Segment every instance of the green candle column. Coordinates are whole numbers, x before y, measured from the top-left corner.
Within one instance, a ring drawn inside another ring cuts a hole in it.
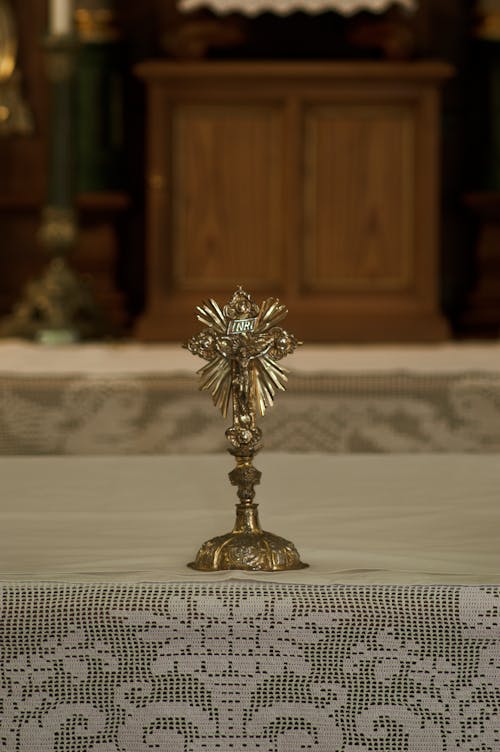
[[[76,145],[77,173],[76,182],[78,192],[90,192],[122,189],[124,185],[124,102],[123,49],[113,7],[92,8],[80,7],[75,11],[79,43],[76,79]]]
[[[50,84],[50,111],[47,190],[47,203],[42,216],[42,224],[40,230],[40,239],[49,252],[56,255],[67,255],[73,248],[77,239],[77,222],[74,206],[75,185],[74,162],[74,88],[77,43],[76,36],[49,36],[45,42],[47,61],[47,74]]]

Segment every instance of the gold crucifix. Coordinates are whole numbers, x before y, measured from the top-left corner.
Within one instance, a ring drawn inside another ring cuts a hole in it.
[[[200,389],[211,392],[214,403],[226,417],[232,405],[232,424],[225,432],[231,446],[229,451],[236,458],[236,466],[229,475],[231,483],[239,488],[236,521],[232,532],[205,542],[190,567],[203,571],[238,569],[260,571],[280,571],[305,567],[293,543],[260,529],[254,488],[260,481],[261,474],[253,465],[253,458],[261,447],[262,432],[256,425],[257,411],[261,416],[272,405],[277,390],[284,391],[288,373],[277,361],[292,353],[301,342],[277,325],[287,314],[287,309],[275,298],[267,298],[259,307],[247,292],[239,287],[222,310],[214,299],[198,307],[198,320],[207,327],[189,340],[185,346],[192,353],[209,362],[199,370],[201,378]]]

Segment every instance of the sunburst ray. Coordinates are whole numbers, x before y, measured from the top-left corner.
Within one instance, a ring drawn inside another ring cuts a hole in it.
[[[200,390],[209,392],[215,405],[220,409],[224,417],[226,417],[230,402],[231,388],[231,367],[227,360],[221,356],[218,356],[197,371],[200,376]]]
[[[197,317],[200,322],[211,328],[216,328],[220,333],[225,333],[227,328],[227,321],[222,311],[216,301],[211,298],[208,302],[204,301],[201,306],[197,306],[196,310],[198,311]]]
[[[284,305],[280,304],[278,298],[267,298],[262,304],[259,313],[256,329],[257,331],[264,332],[271,328],[284,319],[287,314],[287,309]]]
[[[254,361],[254,388],[260,414],[264,415],[267,408],[273,406],[276,390],[284,391],[287,380],[287,374],[286,370],[264,355]]]

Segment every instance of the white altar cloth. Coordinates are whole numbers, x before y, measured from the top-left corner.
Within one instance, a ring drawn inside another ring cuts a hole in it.
[[[0,341],[0,376],[18,375],[39,377],[50,376],[115,377],[183,375],[193,375],[204,362],[194,357],[179,344],[148,345],[133,343],[101,344],[83,344],[67,346],[45,346],[14,340]],[[476,343],[451,343],[428,345],[303,345],[285,363],[292,374],[372,374],[405,373],[415,375],[458,375],[481,372],[500,375],[500,341]]]
[[[500,452],[500,343],[417,346],[303,346],[284,363],[290,369],[289,390],[278,396],[276,408],[267,412],[262,424],[267,451],[412,453],[419,452]],[[225,451],[224,423],[207,394],[199,392],[196,371],[204,363],[177,345],[108,344],[48,347],[11,341],[0,343],[0,455],[173,454]]]
[[[263,454],[255,462],[263,472],[262,483],[256,490],[263,528],[294,541],[309,569],[285,573],[196,573],[186,567],[203,541],[231,529],[234,519],[235,490],[226,478],[234,463],[230,456],[201,455],[160,457],[0,458],[1,497],[0,508],[0,578],[5,581],[117,582],[255,580],[282,583],[389,583],[500,584],[500,463],[496,455],[421,455],[347,456]]]

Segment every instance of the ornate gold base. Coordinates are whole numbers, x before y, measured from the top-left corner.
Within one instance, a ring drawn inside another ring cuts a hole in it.
[[[191,562],[188,566],[198,571],[244,570],[253,571],[265,571],[272,572],[302,569],[309,566],[301,562],[299,554],[293,543],[276,535],[262,530],[258,521],[257,504],[239,503],[237,507],[236,523],[232,532],[212,539],[204,543],[197,554],[195,562]]]

